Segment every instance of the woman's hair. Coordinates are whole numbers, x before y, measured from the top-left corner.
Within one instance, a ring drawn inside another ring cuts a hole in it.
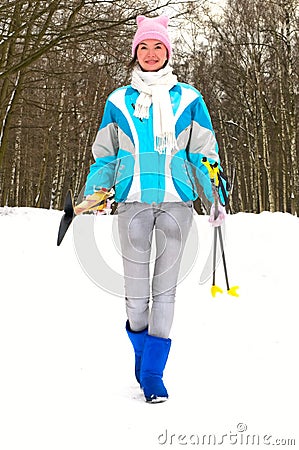
[[[134,56],[129,63],[127,67],[129,68],[127,69],[132,69],[130,70],[134,69],[134,68],[137,63],[137,48],[136,48]]]

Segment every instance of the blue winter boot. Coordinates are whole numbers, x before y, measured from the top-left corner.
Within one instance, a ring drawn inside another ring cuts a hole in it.
[[[126,324],[126,330],[129,338],[133,346],[135,355],[135,376],[139,384],[140,384],[140,373],[141,363],[144,346],[145,339],[148,334],[148,329],[143,330],[138,332],[134,332],[130,327],[129,321],[127,321]]]
[[[168,394],[162,379],[164,370],[169,354],[171,344],[171,340],[150,335],[147,335],[145,340],[142,359],[140,376],[142,389],[143,389],[145,398],[147,402],[154,403],[162,402],[167,400]]]

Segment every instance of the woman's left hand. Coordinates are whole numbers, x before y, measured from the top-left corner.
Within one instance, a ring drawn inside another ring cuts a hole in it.
[[[213,204],[211,208],[210,213],[209,221],[213,227],[217,227],[221,226],[224,222],[226,217],[226,212],[225,207],[220,204],[218,204],[218,215],[215,219],[215,204]]]

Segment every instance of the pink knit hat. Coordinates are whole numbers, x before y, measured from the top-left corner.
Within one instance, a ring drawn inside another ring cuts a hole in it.
[[[148,39],[153,39],[158,40],[164,44],[168,51],[168,59],[170,58],[172,50],[171,44],[167,29],[169,18],[164,15],[152,18],[148,18],[141,15],[142,16],[137,16],[136,20],[138,28],[133,40],[132,51],[132,55],[134,58],[136,48],[141,41]]]

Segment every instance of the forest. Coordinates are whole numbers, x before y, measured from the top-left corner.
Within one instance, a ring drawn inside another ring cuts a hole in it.
[[[140,14],[154,16],[163,13],[169,14],[174,51],[172,64],[179,80],[193,85],[202,93],[211,115],[218,142],[222,167],[231,180],[230,209],[232,213],[245,212],[279,211],[299,215],[298,123],[299,0],[228,0],[216,8],[212,1],[136,0],[2,0],[0,4],[0,205],[61,209],[67,189],[72,188],[76,197],[83,187],[89,166],[93,161],[91,147],[99,125],[107,96],[119,86],[130,83],[131,42],[136,29],[136,16]]]

